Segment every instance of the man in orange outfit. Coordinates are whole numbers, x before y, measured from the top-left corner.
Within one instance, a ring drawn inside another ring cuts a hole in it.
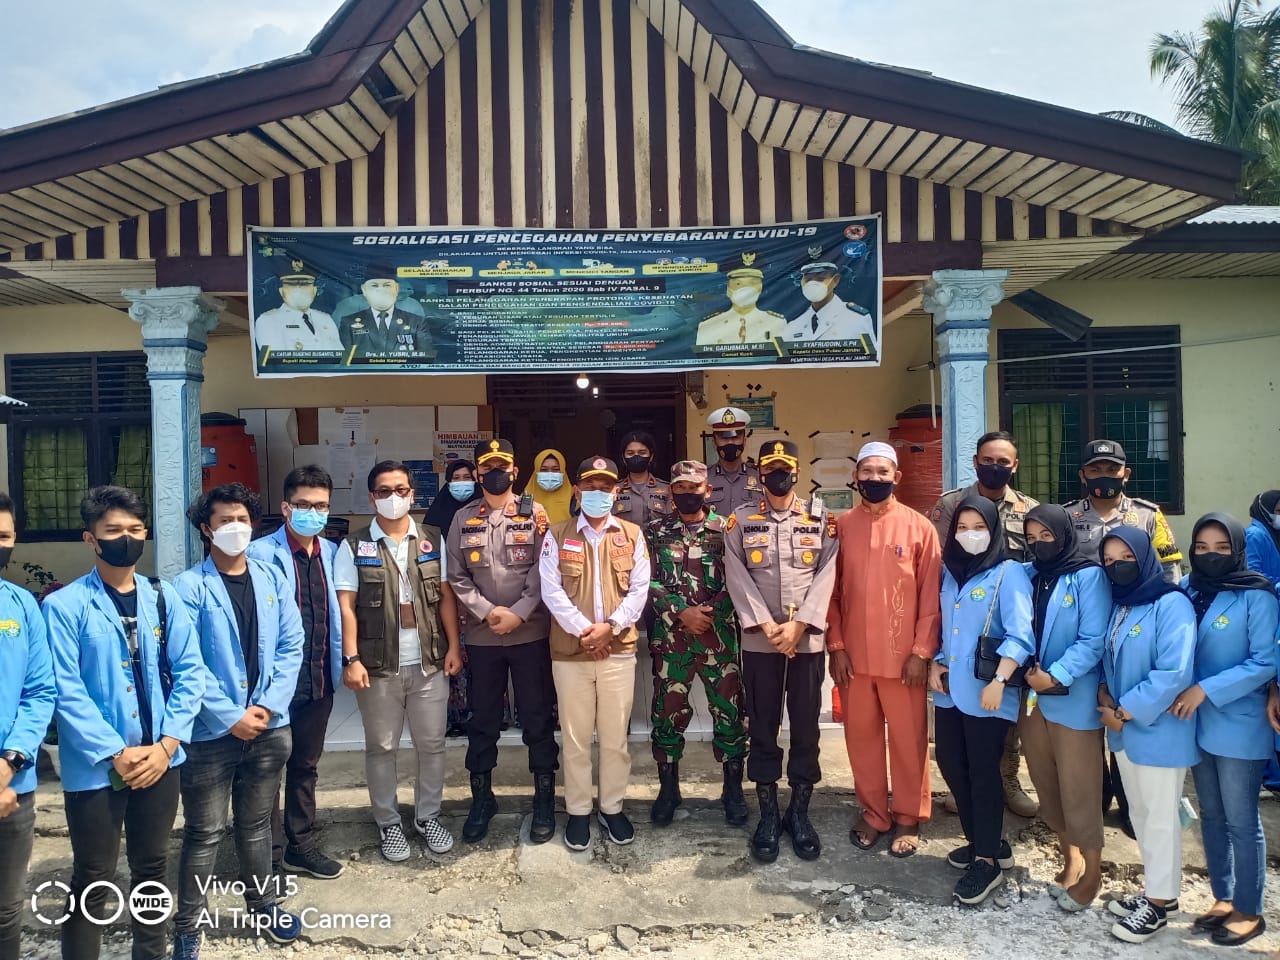
[[[929,664],[939,646],[941,553],[937,533],[926,517],[896,500],[892,491],[901,478],[894,447],[882,442],[866,443],[859,452],[854,479],[862,502],[838,520],[837,578],[828,616],[827,647],[830,654],[830,671],[845,704],[845,735],[857,796],[864,813],[850,831],[850,841],[863,850],[873,848],[881,835],[892,831],[890,854],[907,857],[918,851],[920,822],[929,819],[931,811],[926,690]],[[893,781],[893,810],[889,808],[889,771]],[[888,731],[889,770],[884,749],[886,724]]]

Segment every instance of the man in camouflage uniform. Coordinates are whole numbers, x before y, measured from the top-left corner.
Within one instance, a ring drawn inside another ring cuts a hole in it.
[[[652,726],[653,754],[658,766],[660,791],[651,811],[651,822],[664,826],[671,823],[675,809],[681,802],[678,766],[684,747],[684,732],[693,716],[688,697],[696,677],[702,679],[714,725],[713,753],[723,766],[722,802],[729,825],[744,826],[749,815],[742,790],[743,766],[747,743],[743,721],[739,645],[733,607],[726,586],[724,564],[724,521],[705,501],[708,471],[705,463],[683,460],[672,467],[671,490],[676,513],[653,520],[646,530],[653,558],[651,595],[657,615],[651,647],[655,668]]]
[[[1026,513],[1039,502],[1015,489],[1009,483],[1018,466],[1018,452],[1015,438],[1005,431],[993,431],[982,436],[978,441],[973,461],[977,478],[973,485],[944,493],[930,515],[944,545],[957,504],[971,496],[982,496],[995,502],[1006,536],[1010,556],[1020,561],[1028,561],[1024,525]],[[1019,776],[1021,760],[1018,724],[1012,724],[1007,735],[1001,765],[1007,807],[1016,815],[1029,818],[1037,815],[1040,805],[1023,790]],[[942,804],[951,813],[957,813],[953,796],[948,794]]]

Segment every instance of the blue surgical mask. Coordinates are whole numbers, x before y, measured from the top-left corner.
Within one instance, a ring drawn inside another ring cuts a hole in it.
[[[612,510],[615,498],[613,492],[597,490],[587,490],[580,493],[580,506],[583,513],[590,518],[598,519],[607,516]]]
[[[462,502],[466,501],[471,498],[474,494],[476,487],[475,481],[451,481],[447,484],[450,495],[456,500]]]
[[[315,509],[300,510],[292,509],[288,524],[298,536],[309,537],[316,536],[322,532],[327,524],[329,513]]]
[[[539,487],[547,491],[554,491],[558,489],[562,486],[564,479],[563,474],[556,472],[538,472],[536,476],[536,480]]]

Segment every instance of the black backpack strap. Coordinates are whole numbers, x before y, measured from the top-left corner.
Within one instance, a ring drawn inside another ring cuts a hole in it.
[[[149,577],[149,582],[156,592],[157,598],[156,604],[159,623],[157,636],[158,644],[158,663],[163,697],[167,703],[173,687],[173,680],[172,671],[167,649],[168,630],[167,605],[162,581],[157,577]]]

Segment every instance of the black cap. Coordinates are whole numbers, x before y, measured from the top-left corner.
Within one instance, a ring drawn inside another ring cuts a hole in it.
[[[617,465],[613,460],[602,456],[593,456],[586,459],[580,464],[577,475],[577,482],[597,476],[605,476],[617,482],[620,475]]]
[[[764,467],[776,461],[784,461],[795,471],[799,464],[799,452],[797,444],[791,441],[784,441],[770,440],[762,445],[757,461],[758,467]]]
[[[1085,448],[1082,466],[1099,461],[1110,461],[1123,465],[1127,463],[1125,451],[1119,443],[1109,440],[1104,439],[1091,441]]]
[[[514,464],[514,448],[510,441],[499,438],[481,441],[477,444],[474,450],[474,459],[477,467],[491,460],[500,460],[510,464]]]
[[[369,263],[365,269],[365,280],[378,279],[386,279],[399,280],[397,273],[397,267],[389,262],[381,261]]]

